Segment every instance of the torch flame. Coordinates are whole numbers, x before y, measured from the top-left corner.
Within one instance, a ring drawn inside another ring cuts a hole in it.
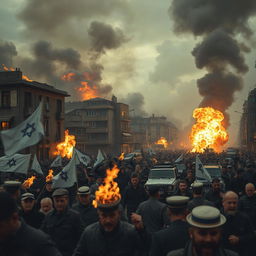
[[[26,179],[23,183],[23,187],[27,189],[31,187],[33,183],[36,178],[35,176],[31,176],[30,178]]]
[[[114,180],[117,176],[119,172],[119,170],[115,164],[114,167],[111,169],[107,169],[107,176],[104,180],[103,185],[100,185],[98,189],[95,194],[95,199],[92,203],[95,208],[97,208],[99,204],[105,205],[108,204],[112,204],[117,201],[121,198],[121,196],[119,192],[119,188],[117,182],[114,181]]]
[[[11,67],[10,68],[6,67],[3,63],[2,66],[4,71],[15,71],[15,69]],[[22,75],[22,79],[30,82],[33,82],[33,80],[29,79],[26,75]]]
[[[223,119],[224,121],[224,117],[223,113],[210,107],[206,107],[204,108],[196,108],[193,113],[193,118],[197,119],[197,123],[193,125],[192,130],[190,135],[190,139],[193,147],[192,152],[202,153],[208,148],[213,148],[215,152],[220,152],[220,147],[227,143],[229,136],[222,124]]]
[[[53,154],[56,155],[61,155],[61,157],[66,157],[70,159],[71,157],[72,159],[73,151],[74,146],[75,148],[76,143],[75,136],[73,135],[69,135],[69,131],[67,130],[65,130],[65,141],[58,144],[57,143],[56,150]]]
[[[119,160],[122,161],[124,160],[124,153],[123,151],[119,157]]]
[[[53,171],[51,168],[48,172],[48,175],[46,177],[46,183],[49,182],[51,182],[53,178]]]
[[[163,137],[162,137],[156,142],[154,143],[156,144],[165,146],[163,147],[166,148],[168,147],[168,143],[166,139]]]

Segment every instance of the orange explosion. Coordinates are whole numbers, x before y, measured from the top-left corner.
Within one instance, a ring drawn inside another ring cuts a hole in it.
[[[61,157],[66,157],[70,159],[71,157],[72,159],[73,151],[74,146],[75,148],[76,143],[75,136],[73,135],[69,135],[69,131],[67,130],[65,130],[65,141],[58,144],[57,143],[56,150],[53,154],[56,155],[61,155]]]
[[[31,176],[30,178],[26,179],[23,183],[23,187],[27,189],[31,187],[33,183],[36,178],[35,176]]]
[[[114,181],[114,180],[117,176],[119,172],[119,170],[116,165],[111,169],[107,169],[106,174],[107,172],[107,176],[104,180],[103,185],[99,186],[99,187],[95,194],[95,201],[94,199],[92,203],[95,208],[99,207],[97,206],[99,205],[110,205],[116,202],[121,199],[121,196],[119,192],[119,188],[117,182]]]
[[[15,69],[11,67],[9,68],[8,68],[3,64],[2,63],[3,70],[6,71],[15,71]],[[33,82],[33,80],[29,79],[26,75],[22,75],[22,79],[30,82]]]
[[[53,171],[51,168],[48,172],[48,175],[46,177],[46,183],[49,182],[51,182],[53,178]]]
[[[119,159],[120,161],[124,160],[124,151],[123,153],[121,153],[120,157],[119,155]]]
[[[203,153],[207,148],[211,148],[218,153],[220,150],[220,146],[223,146],[227,142],[229,137],[225,129],[222,125],[222,121],[225,119],[223,113],[210,107],[206,107],[204,108],[196,108],[193,113],[193,117],[197,120],[197,123],[193,125],[192,130],[190,135],[190,139],[193,147],[192,152]]]
[[[163,137],[162,137],[156,142],[154,143],[156,144],[165,146],[163,147],[166,148],[168,147],[168,143],[166,139]]]

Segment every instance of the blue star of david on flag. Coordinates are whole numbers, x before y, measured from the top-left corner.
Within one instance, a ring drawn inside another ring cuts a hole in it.
[[[35,127],[35,123],[29,124],[31,123],[27,123],[25,128],[22,130],[20,131],[23,133],[23,137],[27,136],[30,137],[31,137],[34,132],[36,131]]]
[[[62,171],[60,174],[61,179],[65,180],[66,182],[68,178],[68,177],[67,173]]]
[[[7,164],[9,167],[16,166],[16,160],[13,158],[7,162]]]

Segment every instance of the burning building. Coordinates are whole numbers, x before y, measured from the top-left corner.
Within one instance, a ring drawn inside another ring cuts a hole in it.
[[[66,103],[65,126],[71,134],[76,135],[77,143],[76,147],[83,152],[87,152],[95,155],[99,148],[103,150],[107,153],[113,153],[118,154],[122,152],[126,153],[133,151],[133,141],[130,127],[129,108],[128,104],[118,103],[117,98],[113,96],[111,101],[101,98],[93,98],[89,100],[78,102],[70,102]]]
[[[36,145],[25,149],[22,153],[37,153],[38,159],[49,159],[50,155],[50,149],[51,145],[61,141],[64,137],[64,99],[68,96],[67,92],[57,89],[50,85],[34,81],[23,75],[19,69],[10,69],[8,70],[0,71],[0,129],[2,130],[12,128],[16,126],[23,121],[30,115],[31,115],[38,106],[39,102],[43,100],[42,122],[45,130],[45,135],[42,141]],[[3,156],[4,151],[1,146],[0,152]]]

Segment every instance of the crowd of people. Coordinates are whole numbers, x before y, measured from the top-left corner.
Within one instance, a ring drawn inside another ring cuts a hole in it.
[[[167,162],[174,163],[179,156],[181,152],[161,152],[154,155],[142,153],[140,157],[125,161],[112,157],[98,165],[94,167],[78,166],[78,179],[77,184],[70,188],[52,188],[52,181],[45,182],[45,177],[38,177],[37,181],[28,189],[22,188],[21,178],[14,175],[2,178],[0,197],[0,255],[7,256],[25,256],[40,255],[59,256],[134,255],[166,255],[173,256],[178,255],[205,256],[224,255],[238,255],[245,256],[253,255],[256,248],[256,194],[255,190],[256,180],[255,158],[253,154],[243,153],[238,154],[232,158],[227,158],[224,154],[206,153],[199,156],[204,164],[214,163],[221,166],[221,177],[213,178],[208,188],[196,179],[195,164],[195,154],[186,153],[181,160],[187,167],[177,180],[176,187],[171,196],[163,199],[160,195],[160,186],[145,186],[149,171],[156,162],[161,163]],[[116,179],[121,195],[121,199],[110,207],[102,207],[94,208],[91,201],[95,199],[95,193],[104,182],[106,175],[106,170],[111,165],[116,164],[120,170]],[[46,176],[48,167],[44,169]]]

